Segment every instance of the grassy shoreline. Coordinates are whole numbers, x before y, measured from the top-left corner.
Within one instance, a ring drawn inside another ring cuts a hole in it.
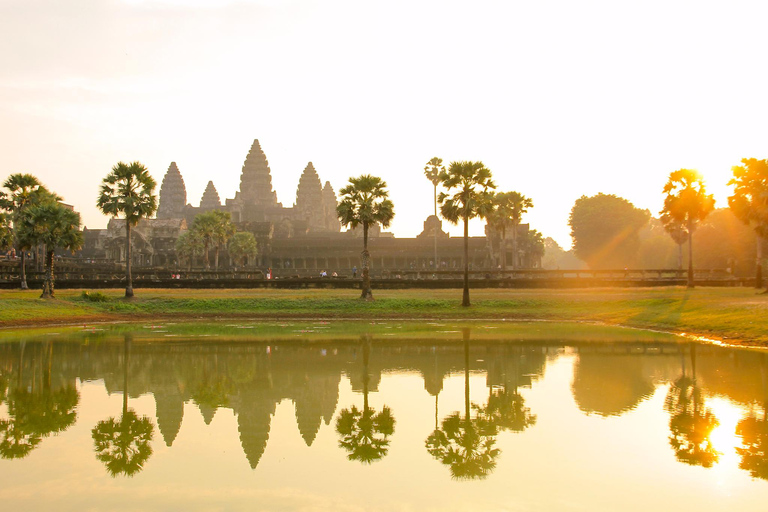
[[[692,335],[738,344],[768,347],[768,297],[750,288],[698,288],[667,287],[648,289],[611,288],[566,290],[476,290],[471,292],[473,305],[467,309],[460,306],[460,290],[374,290],[375,302],[359,301],[357,290],[191,290],[137,289],[135,299],[123,300],[123,290],[89,291],[86,298],[81,290],[57,290],[57,299],[49,301],[38,299],[39,291],[0,291],[0,328],[20,328],[49,325],[141,321],[153,319],[175,320],[233,318],[245,318],[259,320],[295,319],[374,320],[543,320],[573,322],[593,322]]]

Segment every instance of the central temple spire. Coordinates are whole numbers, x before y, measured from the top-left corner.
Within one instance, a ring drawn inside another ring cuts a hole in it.
[[[272,207],[277,206],[277,201],[276,192],[272,189],[271,173],[267,159],[257,139],[255,139],[246,158],[242,169],[240,185],[240,196],[243,202],[247,205],[257,205],[261,207]]]

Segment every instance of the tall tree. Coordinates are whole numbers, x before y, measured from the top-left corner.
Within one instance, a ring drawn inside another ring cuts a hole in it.
[[[449,191],[456,190],[452,195],[441,191],[438,200],[442,216],[454,225],[461,220],[464,225],[464,284],[462,302],[462,306],[470,306],[469,285],[469,271],[468,228],[469,220],[476,217],[485,218],[491,209],[492,191],[496,187],[491,178],[491,171],[485,167],[482,162],[463,161],[451,162],[448,170],[440,173],[440,182]]]
[[[52,193],[42,185],[36,177],[30,174],[17,173],[9,176],[3,184],[6,191],[0,191],[0,209],[7,211],[10,215],[10,222],[14,227],[14,236],[17,219],[30,206],[44,202],[60,200],[61,198]],[[26,252],[33,247],[24,245],[16,236],[16,245],[20,253],[20,289],[28,289],[26,277]]]
[[[569,219],[574,253],[592,268],[620,268],[630,266],[634,263],[639,245],[638,233],[650,218],[650,212],[636,208],[631,202],[618,196],[599,193],[592,197],[583,196],[576,201],[571,211]]]
[[[340,190],[341,199],[337,207],[337,213],[342,225],[354,228],[363,225],[362,278],[362,288],[361,299],[373,300],[370,280],[370,254],[368,250],[368,234],[370,226],[378,224],[385,228],[389,226],[394,216],[394,207],[392,201],[388,199],[387,185],[381,178],[370,175],[362,175],[356,178],[349,178],[349,184]]]
[[[506,255],[507,251],[506,242],[506,232],[508,225],[512,231],[513,249],[513,261],[512,268],[517,269],[517,258],[518,252],[517,241],[517,231],[522,219],[522,215],[528,211],[528,209],[533,207],[533,203],[531,199],[515,191],[510,192],[501,192],[493,195],[493,208],[492,212],[489,216],[489,223],[493,227],[501,231],[501,254],[502,270],[506,270]]]
[[[424,173],[427,178],[433,185],[434,191],[433,195],[434,205],[434,214],[437,218],[437,188],[440,182],[440,173],[446,171],[441,158],[435,157],[425,164]],[[437,246],[437,228],[434,231],[434,267],[435,269],[439,268]]]
[[[229,212],[225,212],[218,210],[214,210],[210,212],[216,219],[213,240],[215,247],[215,268],[218,269],[219,265],[219,256],[221,248],[225,246],[235,233],[236,229],[231,219],[231,215]]]
[[[678,269],[682,271],[682,263],[683,259],[682,254],[682,246],[688,239],[688,234],[684,223],[676,220],[669,214],[662,214],[660,220],[665,229],[678,247]]]
[[[212,246],[215,251],[215,268],[218,268],[218,263],[220,248],[235,234],[235,227],[231,220],[231,216],[229,212],[224,212],[217,210],[212,210],[197,215],[193,221],[191,229],[195,236],[199,237],[202,241],[204,248],[205,265],[206,269],[210,269],[209,253]]]
[[[6,251],[10,249],[13,245],[13,231],[11,226],[10,217],[4,213],[0,212],[0,251]]]
[[[182,258],[187,260],[188,264],[188,270],[191,270],[194,258],[204,252],[204,244],[202,239],[196,231],[188,230],[178,237],[175,244],[175,249],[180,259]]]
[[[694,288],[693,267],[693,251],[692,236],[700,222],[704,220],[714,208],[715,201],[712,194],[707,195],[703,179],[696,170],[681,169],[671,173],[662,193],[666,194],[663,210],[659,213],[663,216],[667,216],[674,221],[683,225],[688,236],[689,253],[688,268],[688,288]]]
[[[130,298],[134,296],[131,270],[132,263],[131,248],[131,229],[137,225],[141,219],[151,217],[157,210],[157,197],[154,193],[156,183],[144,165],[136,161],[129,164],[118,162],[104,179],[102,184],[96,206],[106,215],[118,216],[123,215],[126,227],[126,288],[125,297]]]
[[[45,257],[45,275],[41,298],[54,298],[54,252],[57,247],[73,252],[82,247],[83,241],[83,235],[80,229],[81,220],[78,213],[57,202],[45,202],[27,208],[18,219],[18,236],[25,246],[44,245],[46,250]]]
[[[244,266],[246,258],[257,256],[257,243],[253,234],[249,232],[236,232],[229,242],[228,251],[233,260],[239,265]]]
[[[736,216],[743,222],[753,227],[757,235],[756,274],[755,286],[760,289],[763,285],[762,268],[762,242],[768,238],[768,160],[742,159],[742,165],[732,167],[733,177],[727,184],[734,187],[733,195],[728,198],[728,204]]]

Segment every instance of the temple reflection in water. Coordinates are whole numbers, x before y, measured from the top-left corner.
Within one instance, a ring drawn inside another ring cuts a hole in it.
[[[299,341],[177,341],[151,342],[125,333],[110,337],[80,333],[67,339],[44,337],[0,344],[0,456],[5,459],[24,459],[76,423],[78,411],[87,406],[78,391],[83,383],[102,381],[107,393],[123,395],[122,416],[107,415],[92,429],[94,452],[110,474],[131,476],[151,462],[153,437],[172,448],[184,422],[185,404],[194,404],[208,426],[219,410],[228,409],[236,418],[239,443],[250,467],[256,468],[267,449],[276,408],[286,400],[293,403],[297,428],[306,447],[312,447],[323,424],[333,430],[338,446],[353,463],[371,464],[387,457],[391,442],[410,418],[400,416],[384,395],[376,408],[369,404],[369,395],[378,394],[383,375],[419,375],[424,388],[409,391],[434,396],[434,423],[418,426],[424,433],[424,454],[445,465],[454,479],[488,478],[503,452],[496,441],[500,435],[524,435],[537,429],[537,409],[526,402],[525,392],[546,375],[548,366],[565,357],[574,360],[569,393],[582,414],[599,418],[621,417],[663,389],[663,414],[667,416],[669,448],[679,462],[710,468],[718,464],[722,454],[710,438],[721,421],[711,401],[722,398],[739,405],[743,412],[737,424],[739,466],[755,478],[768,479],[768,417],[768,356],[761,352],[686,343],[537,343],[473,340],[471,330],[457,331],[453,340],[407,340],[362,335],[357,339],[306,343]],[[440,404],[445,381],[450,378],[463,379],[464,390],[461,402]],[[154,419],[134,413],[130,401],[150,394],[155,402]],[[340,410],[339,400],[342,378],[360,398],[350,407]],[[471,375],[485,377],[485,390],[470,390]]]

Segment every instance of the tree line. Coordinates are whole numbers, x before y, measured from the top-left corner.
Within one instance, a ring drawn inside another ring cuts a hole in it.
[[[731,271],[738,261],[753,261],[757,288],[762,287],[762,249],[768,234],[768,160],[742,159],[742,165],[732,167],[733,178],[727,183],[734,188],[728,200],[728,208],[716,209],[713,195],[707,193],[703,177],[696,170],[682,169],[671,172],[663,189],[664,205],[657,218],[653,218],[650,211],[637,208],[624,198],[602,193],[591,197],[583,196],[574,203],[569,219],[573,244],[573,254],[592,268],[624,268],[628,267],[665,268],[671,267],[669,246],[673,244],[677,247],[677,265],[681,270],[683,265],[683,249],[687,247],[687,284],[693,288],[694,247],[701,249],[704,254],[700,257],[711,267],[724,263]],[[694,243],[694,233],[703,239]]]

